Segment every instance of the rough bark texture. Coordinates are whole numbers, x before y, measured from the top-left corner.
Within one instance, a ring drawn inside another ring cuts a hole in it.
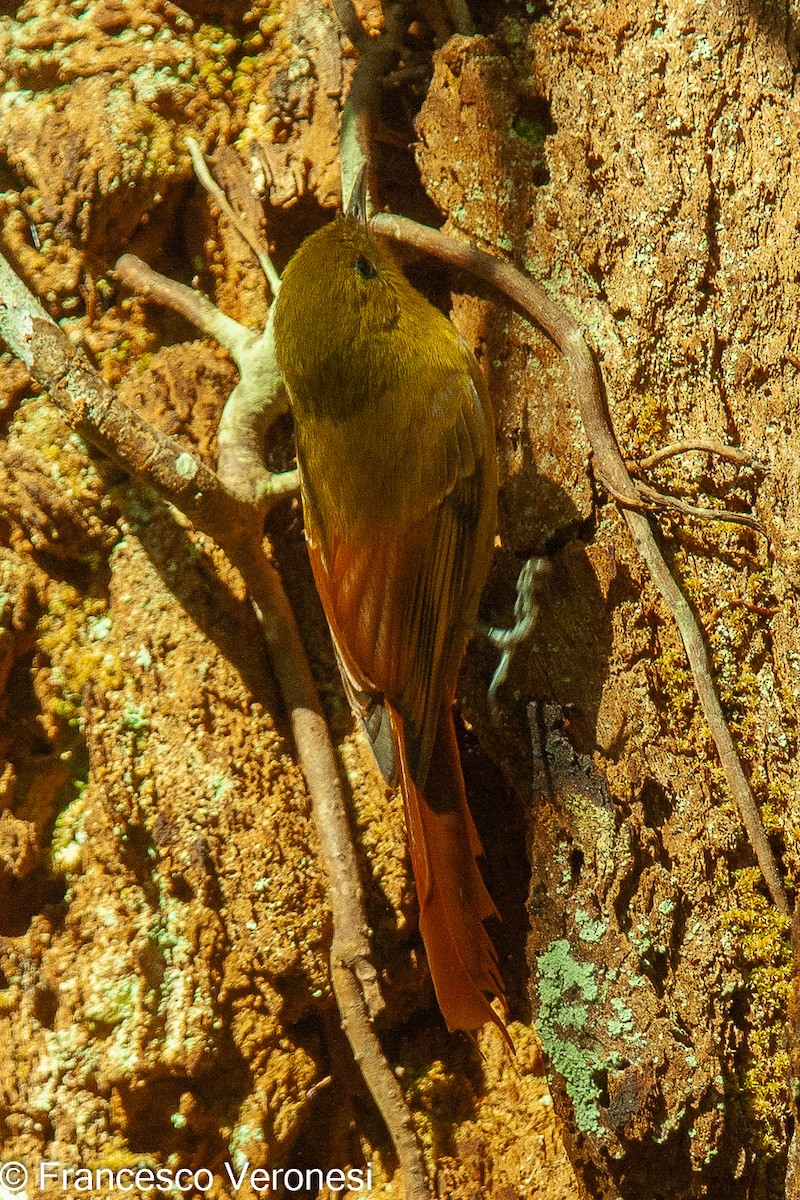
[[[491,655],[476,644],[462,674],[464,771],[488,856],[487,879],[505,918],[497,936],[512,1001],[517,1062],[509,1065],[489,1031],[476,1048],[443,1032],[420,956],[399,801],[381,787],[351,726],[307,569],[297,506],[275,512],[268,533],[303,622],[348,779],[387,1003],[383,1040],[411,1099],[440,1197],[656,1198],[794,1196],[786,1025],[790,935],[769,905],[698,711],[679,641],[613,507],[594,483],[586,442],[558,355],[542,335],[461,278],[453,313],[481,354],[498,414],[503,545],[483,604],[487,617],[506,619],[521,557],[548,551],[553,563],[535,643],[516,660],[495,728],[484,705]],[[0,1113],[4,1158],[81,1165],[171,1164],[216,1169],[224,1162],[345,1168],[373,1162],[375,1196],[392,1186],[393,1158],[345,1050],[326,980],[327,911],[304,790],[255,623],[235,575],[211,546],[144,491],[90,459],[11,360],[0,359],[0,668],[3,768],[0,778]],[[797,10],[768,4],[554,2],[473,6],[481,34],[438,49],[429,89],[410,83],[387,99],[384,120],[415,145],[421,184],[453,227],[526,268],[578,317],[598,355],[622,449],[637,458],[673,441],[713,438],[747,447],[754,465],[744,469],[696,453],[667,461],[655,479],[692,499],[759,513],[768,539],[727,525],[663,522],[664,547],[708,634],[718,685],[774,845],[791,882],[798,870],[797,702],[800,691],[800,345],[796,342],[800,213]],[[249,164],[259,143],[273,178],[268,229],[279,264],[339,200],[335,141],[354,60],[323,0],[240,5],[33,1],[0,21],[0,204],[3,249],[56,317],[65,318],[127,400],[213,463],[215,421],[236,374],[225,357],[178,321],[119,293],[110,270],[125,249],[204,289],[231,315],[254,325],[266,314],[265,289],[249,252],[193,184],[183,137],[233,146]],[[382,172],[389,204],[413,216],[427,211],[410,150],[385,146]],[[287,425],[268,448],[276,467],[291,460]]]
[[[452,42],[442,51],[420,124],[422,177],[452,223],[499,246],[552,284],[553,293],[579,315],[600,356],[612,415],[624,449],[633,456],[685,438],[729,440],[751,451],[754,468],[742,473],[697,454],[673,461],[662,477],[671,486],[757,509],[769,541],[716,526],[665,527],[674,567],[708,632],[719,686],[767,823],[790,871],[796,871],[798,639],[798,363],[794,356],[800,197],[790,169],[798,150],[797,62],[792,23],[771,9],[585,4],[529,24],[506,18],[490,42]],[[553,1069],[554,1094],[581,1182],[591,1196],[782,1195],[788,1118],[784,1024],[789,955],[785,929],[765,901],[696,708],[675,630],[665,618],[612,510],[592,509],[581,439],[550,351],[511,319],[482,310],[474,315],[476,334],[482,321],[496,394],[502,394],[508,545],[528,551],[554,535],[560,546],[536,644],[511,687],[528,705],[528,727],[518,722],[519,787],[532,777],[530,990],[536,1027]],[[527,346],[508,354],[506,336]]]

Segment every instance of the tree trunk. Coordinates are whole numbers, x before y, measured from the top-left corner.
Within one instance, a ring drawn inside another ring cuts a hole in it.
[[[516,1065],[488,1029],[474,1043],[443,1030],[423,961],[398,796],[383,787],[351,722],[306,561],[299,506],[288,501],[269,518],[268,535],[302,625],[346,775],[387,1009],[379,1033],[412,1107],[438,1197],[668,1200],[795,1196],[787,1011],[791,978],[790,934],[767,894],[700,712],[679,635],[594,468],[564,364],[548,339],[481,286],[411,262],[413,280],[446,306],[481,358],[497,414],[502,538],[482,607],[494,624],[508,622],[518,567],[532,553],[550,560],[534,641],[516,656],[494,724],[485,699],[493,656],[476,640],[462,674],[460,739],[468,790],[487,855],[486,878],[504,921],[493,932],[509,990]],[[0,359],[0,743],[7,762],[0,783],[0,1110],[4,1160],[53,1160],[74,1173],[52,1188],[79,1194],[78,1168],[179,1167],[213,1174],[212,1197],[232,1194],[227,1168],[367,1170],[378,1196],[397,1168],[342,1036],[327,977],[329,914],[304,787],[264,651],[238,577],[215,548],[144,488],[88,455],[12,359]],[[478,36],[453,36],[434,51],[431,83],[399,72],[384,99],[377,177],[391,209],[446,226],[531,273],[577,319],[597,357],[622,453],[637,461],[674,442],[740,446],[747,462],[693,449],[651,466],[648,479],[691,503],[758,515],[765,533],[688,517],[659,519],[661,547],[706,632],[716,684],[781,868],[791,882],[798,868],[797,718],[800,689],[800,346],[796,336],[800,253],[800,43],[796,5],[555,2],[473,4]],[[0,21],[0,208],[3,252],[126,400],[213,465],[218,415],[236,376],[226,356],[180,320],[125,294],[112,276],[116,258],[130,250],[164,273],[196,284],[245,325],[263,325],[269,297],[252,254],[194,184],[184,138],[233,148],[254,173],[278,267],[338,203],[337,131],[356,59],[324,0],[233,6],[93,3],[79,21],[73,4],[35,0]],[[239,210],[258,212],[220,153],[216,168]],[[276,469],[293,459],[288,420],[266,450]],[[435,37],[419,18],[412,63],[425,61]],[[364,2],[360,15],[377,31],[380,10]]]

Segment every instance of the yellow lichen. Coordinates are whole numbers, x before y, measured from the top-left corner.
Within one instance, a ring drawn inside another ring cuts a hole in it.
[[[681,752],[689,754],[694,753],[694,744],[690,735],[692,719],[697,703],[694,683],[682,644],[673,644],[665,649],[654,664],[658,675],[658,690],[667,700],[677,749]]]
[[[91,683],[102,692],[120,687],[124,677],[123,666],[114,655],[110,655],[104,644],[102,620],[107,610],[107,601],[97,597],[82,598],[70,584],[53,580],[49,585],[50,603],[39,624],[39,647],[50,663],[48,697],[45,703],[52,717],[59,720],[73,721],[78,717],[85,687]]]
[[[739,870],[733,877],[738,906],[724,915],[723,924],[735,937],[748,996],[747,1033],[740,1075],[743,1104],[748,1114],[756,1152],[767,1157],[780,1153],[785,1145],[785,1124],[791,1113],[788,1085],[789,1065],[785,1034],[786,1012],[791,982],[791,955],[789,941],[789,920],[778,913],[764,895],[760,870],[755,867]]]
[[[648,393],[639,398],[637,409],[637,422],[631,433],[630,453],[634,456],[655,452],[663,443],[668,429],[669,404],[666,397]]]

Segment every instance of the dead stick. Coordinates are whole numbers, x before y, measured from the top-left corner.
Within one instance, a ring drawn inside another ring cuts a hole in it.
[[[368,170],[368,189],[370,197],[376,194],[376,181],[372,176],[373,161],[369,152],[373,142],[373,128],[380,109],[380,96],[385,76],[401,49],[403,35],[407,26],[403,3],[393,3],[387,7],[384,32],[378,37],[363,36],[358,45],[359,59],[342,116],[339,150],[342,202],[346,206],[361,169],[366,165]],[[350,0],[334,0],[338,17],[341,23],[345,18],[347,9],[352,11]],[[351,30],[343,25],[346,33],[353,40]]]
[[[217,474],[224,487],[244,502],[261,509],[262,514],[281,497],[299,489],[297,471],[277,473],[268,471],[263,458],[263,448],[267,431],[277,416],[288,409],[288,401],[277,366],[269,321],[267,330],[257,333],[247,329],[221,312],[203,295],[156,272],[135,256],[126,253],[116,264],[115,273],[131,290],[182,314],[199,329],[213,337],[229,351],[237,365],[240,377],[223,409],[217,432],[218,442]],[[250,519],[256,524],[255,508]]]
[[[752,463],[752,456],[746,451],[737,447],[728,446],[714,441],[704,440],[697,441],[684,441],[670,444],[641,459],[635,460],[630,460],[629,464],[637,468],[646,470],[671,457],[692,452],[700,452],[722,458],[738,465],[746,465]]]
[[[661,492],[642,481],[636,480],[635,485],[638,496],[638,503],[634,506],[628,497],[619,496],[606,477],[602,482],[611,497],[627,507],[635,507],[640,510],[661,511],[667,514],[671,511],[695,517],[707,521],[718,521],[741,525],[766,536],[765,530],[760,521],[748,514],[734,512],[724,509],[716,509],[698,506]]]
[[[199,144],[194,138],[188,137],[186,143],[193,165],[196,176],[206,191],[214,200],[256,257],[268,282],[274,297],[280,285],[280,278],[262,239],[232,207],[223,189],[219,186],[209,170]]]

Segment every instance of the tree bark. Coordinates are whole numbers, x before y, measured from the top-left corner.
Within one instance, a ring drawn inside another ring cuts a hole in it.
[[[495,625],[507,621],[521,559],[546,553],[553,566],[533,644],[515,658],[494,726],[484,696],[494,665],[487,647],[473,644],[460,683],[464,769],[503,923],[496,935],[513,1008],[516,1070],[486,1032],[476,1048],[442,1029],[419,947],[399,801],[382,787],[351,725],[305,558],[299,512],[289,500],[269,518],[268,537],[300,619],[343,764],[387,1008],[378,1031],[410,1102],[438,1196],[662,1199],[792,1195],[790,1069],[785,1032],[791,965],[788,927],[769,899],[696,699],[680,639],[594,466],[562,360],[548,339],[481,285],[410,262],[415,282],[446,304],[483,361],[497,415],[502,538],[482,609]],[[397,1170],[337,1029],[326,964],[329,913],[303,784],[254,617],[215,546],[120,472],[90,458],[11,360],[0,359],[0,684],[4,770],[0,780],[0,1084],[6,1160],[208,1167],[225,1196],[224,1162],[278,1169],[372,1167],[375,1195]],[[791,8],[555,0],[554,5],[472,4],[477,37],[455,36],[435,51],[430,84],[418,69],[433,41],[420,25],[409,70],[399,63],[384,103],[379,182],[389,208],[445,227],[523,267],[578,321],[599,361],[612,422],[625,455],[637,461],[672,443],[727,442],[748,452],[746,463],[695,450],[656,462],[646,478],[692,503],[756,514],[767,534],[685,518],[661,518],[661,549],[705,630],[716,686],[785,879],[798,872],[797,699],[800,694],[800,348],[796,340],[800,214],[797,13]],[[324,0],[286,0],[216,17],[188,6],[97,4],[80,23],[69,5],[32,3],[0,21],[0,241],[16,269],[129,403],[212,465],[218,418],[236,375],[227,358],[183,323],[122,291],[111,268],[125,250],[208,293],[225,313],[256,328],[266,320],[267,292],[253,254],[194,185],[184,139],[232,147],[255,172],[277,266],[339,203],[337,141],[355,54]],[[270,468],[292,466],[289,422],[270,436]],[[375,32],[380,10],[365,2],[358,15]],[[258,213],[254,196],[232,196],[236,209]]]

